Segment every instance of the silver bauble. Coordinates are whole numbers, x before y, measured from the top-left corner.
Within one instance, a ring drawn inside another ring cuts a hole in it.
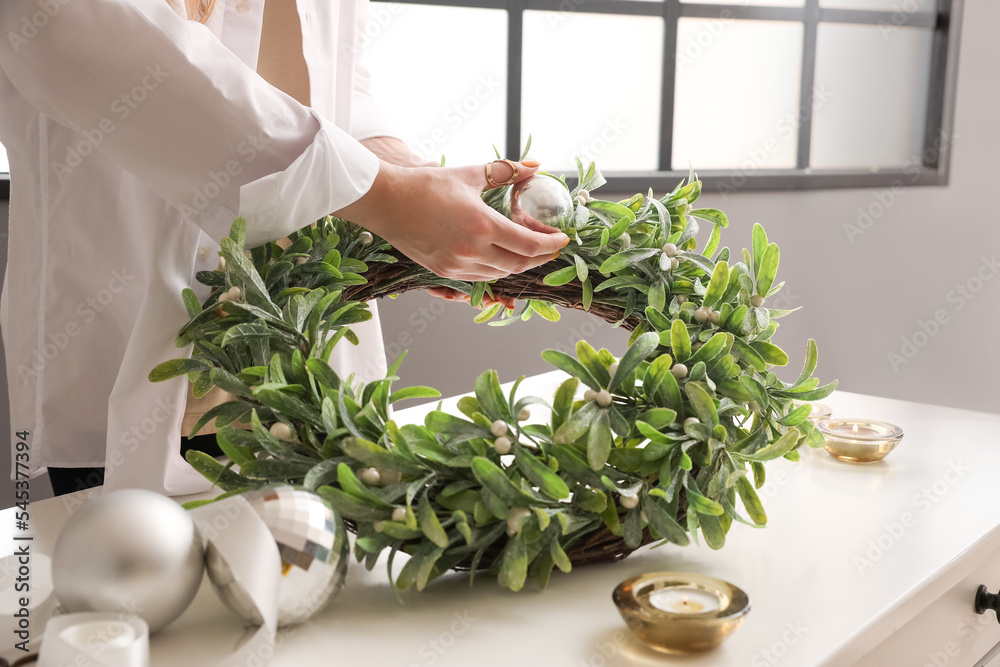
[[[60,533],[53,552],[52,574],[54,591],[63,609],[68,612],[100,611],[107,612],[125,611],[145,619],[152,634],[176,619],[189,606],[199,587],[204,569],[203,545],[192,518],[178,503],[163,495],[146,490],[128,489],[112,492],[91,501],[70,518]]]
[[[307,620],[323,609],[343,585],[348,561],[348,542],[343,524],[330,507],[317,495],[306,490],[288,485],[275,485],[241,494],[261,517],[277,543],[282,565],[278,599],[278,626],[287,626]],[[230,609],[249,622],[261,624],[263,620],[243,586],[234,577],[229,567],[210,544],[205,554],[208,576],[220,598]]]
[[[526,225],[528,217],[543,224],[558,227],[564,227],[570,224],[574,216],[574,205],[569,191],[559,179],[543,174],[537,174],[510,187],[505,197],[504,210],[508,217],[519,224]]]

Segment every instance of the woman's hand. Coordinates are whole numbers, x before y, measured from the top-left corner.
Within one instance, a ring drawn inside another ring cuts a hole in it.
[[[383,237],[402,253],[441,277],[472,282],[494,280],[538,266],[553,259],[570,239],[558,229],[539,224],[529,229],[513,222],[483,203],[480,194],[488,187],[484,166],[404,168],[383,161],[378,176],[368,193],[352,204],[336,212],[336,216],[352,221]],[[502,183],[512,176],[511,166],[499,161],[493,164],[494,180]],[[538,163],[520,163],[518,182],[537,173]]]

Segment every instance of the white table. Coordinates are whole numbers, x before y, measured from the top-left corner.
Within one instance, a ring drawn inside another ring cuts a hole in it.
[[[768,465],[768,480],[761,493],[770,524],[760,531],[735,523],[723,550],[714,553],[705,546],[645,548],[620,563],[582,567],[567,575],[555,572],[547,590],[540,592],[531,584],[515,595],[484,576],[470,589],[465,575],[447,575],[420,594],[406,594],[402,605],[393,596],[382,564],[370,573],[352,560],[346,587],[325,611],[308,623],[285,632],[271,665],[282,667],[313,665],[514,665],[584,667],[673,664],[698,666],[805,667],[860,665],[865,667],[994,665],[979,660],[1000,641],[1000,627],[992,611],[977,617],[971,605],[980,582],[995,591],[1000,585],[1000,416],[839,392],[827,399],[837,416],[873,417],[900,425],[907,434],[898,449],[881,463],[865,465],[840,463],[821,450],[804,452],[799,464],[780,460]],[[670,658],[647,650],[629,636],[610,598],[613,588],[628,576],[661,569],[705,573],[734,583],[748,592],[754,605],[745,623],[720,649],[696,657]],[[233,648],[243,634],[241,622],[217,601],[206,579],[191,609],[152,641],[153,666],[207,665]],[[50,553],[59,528],[87,492],[48,500],[32,505],[36,552]],[[562,376],[554,372],[525,381],[522,391],[549,397]],[[13,510],[0,511],[0,529],[8,535],[2,544],[13,545]],[[419,421],[433,405],[400,411],[399,421]],[[445,401],[446,409],[454,410],[455,398]]]

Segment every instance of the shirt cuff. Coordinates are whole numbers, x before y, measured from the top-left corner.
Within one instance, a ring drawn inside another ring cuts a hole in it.
[[[311,145],[285,170],[273,173],[240,187],[239,215],[247,220],[247,247],[252,247],[281,238],[353,203],[369,191],[379,171],[380,161],[378,157],[341,129],[311,108],[310,112],[319,124],[319,129]]]
[[[405,142],[402,132],[389,113],[370,94],[355,90],[352,101],[351,124],[351,136],[359,141],[370,138],[386,136],[395,138]]]

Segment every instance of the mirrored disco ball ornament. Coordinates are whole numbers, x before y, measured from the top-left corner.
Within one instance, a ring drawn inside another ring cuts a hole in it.
[[[278,599],[278,626],[288,626],[305,621],[323,609],[343,586],[348,560],[348,541],[343,523],[330,507],[317,495],[306,490],[288,485],[273,485],[241,494],[263,520],[277,543],[282,568]],[[242,585],[235,579],[230,569],[210,543],[205,553],[209,578],[219,596],[226,605],[245,620],[259,625],[264,621]]]
[[[540,174],[515,184],[509,188],[504,201],[505,212],[513,221],[525,226],[527,217],[544,224],[557,227],[567,226],[574,217],[574,204],[569,192],[562,182],[548,175]]]
[[[63,610],[70,612],[99,611],[110,612],[125,611],[144,618],[151,634],[169,624],[189,606],[199,587],[204,569],[204,556],[201,539],[192,519],[180,505],[166,496],[146,490],[126,489],[109,493],[89,502],[71,517],[60,533],[53,552],[52,567],[53,588]]]

